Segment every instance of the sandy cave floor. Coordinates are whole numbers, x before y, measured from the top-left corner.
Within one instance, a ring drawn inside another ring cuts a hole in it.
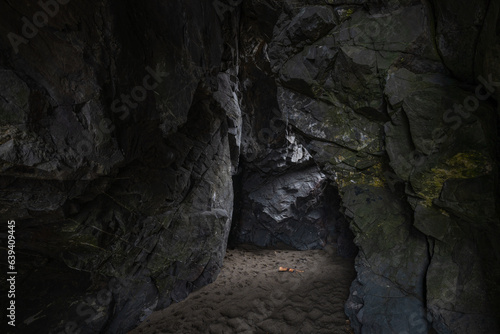
[[[302,334],[337,333],[352,333],[343,309],[347,298],[350,285],[355,276],[353,261],[339,257],[332,245],[324,250],[303,251],[258,249],[250,246],[242,246],[237,249],[227,251],[222,271],[215,282],[190,294],[187,299],[164,310],[155,312],[129,334],[148,333],[211,333],[223,334],[242,333]],[[295,268],[304,271],[303,273],[277,272],[280,266]]]

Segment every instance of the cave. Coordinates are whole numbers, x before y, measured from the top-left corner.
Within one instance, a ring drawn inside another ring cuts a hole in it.
[[[500,3],[495,0],[167,0],[5,1],[0,1],[0,237],[2,245],[2,333],[96,334],[101,333],[302,333],[411,334],[500,333],[500,185],[498,166],[500,159]]]

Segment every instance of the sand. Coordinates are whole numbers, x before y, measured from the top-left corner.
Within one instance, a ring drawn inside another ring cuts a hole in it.
[[[137,328],[130,332],[131,334],[144,333],[249,333],[281,333],[285,334],[298,333],[308,334],[315,333],[352,333],[343,309],[349,292],[350,285],[355,276],[353,261],[339,257],[332,246],[324,250],[299,251],[259,249],[247,245],[227,252],[222,270],[215,282],[192,293],[183,301],[161,311],[154,312]],[[305,272],[278,272],[279,266],[296,268]]]

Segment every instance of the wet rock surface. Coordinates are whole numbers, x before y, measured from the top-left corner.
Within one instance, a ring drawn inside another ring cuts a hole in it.
[[[500,263],[499,183],[498,179],[500,74],[499,5],[496,1],[391,1],[255,0],[223,7],[191,1],[149,2],[145,4],[107,0],[60,4],[54,15],[39,27],[29,22],[42,8],[22,2],[0,2],[0,215],[3,222],[15,218],[19,280],[18,328],[29,334],[46,327],[48,332],[125,333],[153,312],[185,298],[192,291],[216,279],[229,241],[233,244],[248,242],[263,246],[281,243],[303,250],[320,248],[335,239],[339,254],[355,258],[356,273],[345,308],[355,332],[364,333],[491,333],[498,331]],[[2,224],[3,244],[6,225]]]

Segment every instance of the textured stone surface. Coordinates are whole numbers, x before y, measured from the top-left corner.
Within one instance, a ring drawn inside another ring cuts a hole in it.
[[[237,234],[239,242],[250,242],[262,246],[274,245],[278,242],[288,244],[298,249],[311,249],[323,247],[328,235],[328,225],[334,222],[325,221],[324,200],[321,196],[326,185],[326,179],[316,166],[303,170],[299,170],[275,177],[270,180],[265,175],[261,176],[253,174],[246,178],[243,185],[244,191],[248,192],[242,205],[242,210]],[[261,227],[256,229],[255,224]]]
[[[81,329],[83,333],[124,333],[153,311],[183,299],[192,290],[217,278],[230,232],[232,242],[250,242],[267,246],[282,242],[299,249],[317,248],[334,239],[341,255],[356,256],[357,279],[353,282],[345,310],[356,333],[425,333],[432,329],[439,333],[493,333],[498,331],[500,262],[499,186],[498,182],[500,73],[499,2],[481,1],[252,0],[219,14],[211,2],[177,1],[139,3],[108,1],[69,2],[32,36],[13,49],[8,33],[22,34],[24,15],[29,21],[40,8],[23,2],[0,2],[0,173],[2,222],[15,218],[20,282],[19,329],[29,334],[42,327],[53,333]]]
[[[235,194],[236,200],[230,243],[252,243],[262,246],[274,246],[280,243],[299,249],[312,249],[324,247],[329,238],[336,239],[341,236],[341,254],[352,257],[357,252],[352,242],[352,235],[346,226],[346,221],[339,212],[340,203],[333,204],[334,198],[330,198],[327,179],[317,166],[304,146],[301,138],[289,125],[289,118],[285,117],[276,95],[278,92],[271,66],[277,66],[272,60],[273,52],[281,53],[296,50],[295,43],[303,39],[312,42],[334,26],[335,17],[329,6],[309,6],[302,9],[298,7],[291,23],[286,21],[286,16],[281,10],[281,3],[255,1],[246,3],[244,11],[249,14],[243,18],[242,23],[245,33],[241,35],[243,52],[245,56],[241,66],[242,98],[243,112],[241,143],[242,160],[236,178]],[[281,44],[268,45],[273,34],[278,34],[285,41]],[[272,28],[275,24],[279,26],[280,22],[285,22],[280,31]]]
[[[440,333],[495,332],[496,299],[497,289],[492,283],[498,276],[499,259],[493,240],[498,237],[498,191],[491,186],[497,183],[498,149],[498,116],[493,108],[495,101],[474,100],[476,85],[482,82],[478,75],[487,76],[482,59],[491,64],[499,37],[493,31],[497,25],[498,6],[491,1],[474,6],[461,2],[457,6],[444,2],[426,4],[415,1],[364,2],[333,5],[335,18],[326,30],[313,38],[303,35],[290,36],[287,32],[309,8],[288,0],[274,31],[269,54],[271,67],[278,80],[277,99],[284,119],[303,140],[304,145],[315,161],[339,189],[345,214],[350,220],[356,243],[360,249],[356,264],[358,278],[353,284],[346,310],[357,333],[425,333],[432,327]],[[470,245],[458,255],[458,244]],[[441,273],[448,267],[449,278]],[[486,7],[497,14],[486,14]]]
[[[215,279],[224,257],[233,209],[232,172],[238,168],[241,114],[238,100],[236,20],[229,17],[222,23],[211,4],[177,2],[129,3],[125,5],[112,1],[92,1],[84,3],[72,2],[60,7],[59,12],[26,44],[19,45],[19,53],[14,52],[7,38],[7,32],[22,33],[22,16],[30,18],[41,8],[20,3],[0,5],[3,20],[0,26],[1,69],[0,80],[2,220],[15,219],[18,257],[19,289],[17,329],[31,334],[43,327],[45,332],[56,333],[81,329],[81,333],[125,333],[153,311],[185,298],[189,292]]]

